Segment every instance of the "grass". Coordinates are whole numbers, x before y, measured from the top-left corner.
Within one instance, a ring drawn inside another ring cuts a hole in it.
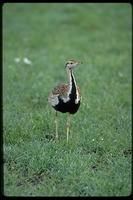
[[[102,3],[59,3],[8,3],[3,5],[3,141],[4,177],[3,193],[7,196],[127,196],[131,194],[131,80],[131,5],[124,3]],[[81,89],[83,98],[81,106],[78,112],[72,118],[69,142],[66,144],[66,121],[68,114],[59,113],[59,130],[60,142],[55,142],[55,114],[54,109],[47,103],[47,98],[52,88],[60,83],[67,82],[67,75],[63,66],[68,59],[74,59],[85,62],[82,66],[74,70],[76,80]],[[27,65],[22,59],[27,58],[33,63]]]

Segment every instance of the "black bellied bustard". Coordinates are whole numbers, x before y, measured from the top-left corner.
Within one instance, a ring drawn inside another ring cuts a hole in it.
[[[74,60],[70,60],[66,62],[65,67],[67,71],[69,79],[69,84],[60,84],[53,89],[50,94],[48,98],[48,101],[56,111],[56,138],[58,141],[58,111],[64,113],[69,112],[70,114],[68,118],[67,125],[67,140],[68,142],[70,124],[71,114],[75,114],[77,111],[80,105],[81,99],[81,93],[79,88],[76,84],[76,82],[73,73],[73,67],[74,69],[77,65],[82,63],[83,62],[78,62]]]

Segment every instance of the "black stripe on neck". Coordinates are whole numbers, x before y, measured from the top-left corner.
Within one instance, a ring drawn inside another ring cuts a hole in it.
[[[76,95],[76,85],[74,77],[72,71],[70,71],[71,80],[70,78],[71,83],[70,83],[72,86],[69,96],[70,96],[70,101],[74,101],[75,103]]]

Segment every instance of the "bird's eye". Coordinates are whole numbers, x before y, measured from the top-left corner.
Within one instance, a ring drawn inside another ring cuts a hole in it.
[[[71,65],[74,63],[70,62]]]

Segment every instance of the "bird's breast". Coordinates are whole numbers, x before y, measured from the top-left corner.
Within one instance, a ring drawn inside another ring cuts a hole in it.
[[[75,114],[77,111],[80,105],[80,101],[79,100],[77,104],[75,104],[75,102],[70,100],[66,102],[62,101],[64,100],[60,98],[59,99],[58,98],[59,102],[57,105],[53,106],[55,110],[59,111],[63,113],[69,112],[71,114]]]
[[[74,114],[76,113],[80,105],[81,99],[81,95],[79,87],[76,87],[74,84],[72,88],[70,84],[60,84],[54,88],[49,96],[48,100],[49,102],[55,110],[59,111],[63,113],[70,112],[68,113]]]

